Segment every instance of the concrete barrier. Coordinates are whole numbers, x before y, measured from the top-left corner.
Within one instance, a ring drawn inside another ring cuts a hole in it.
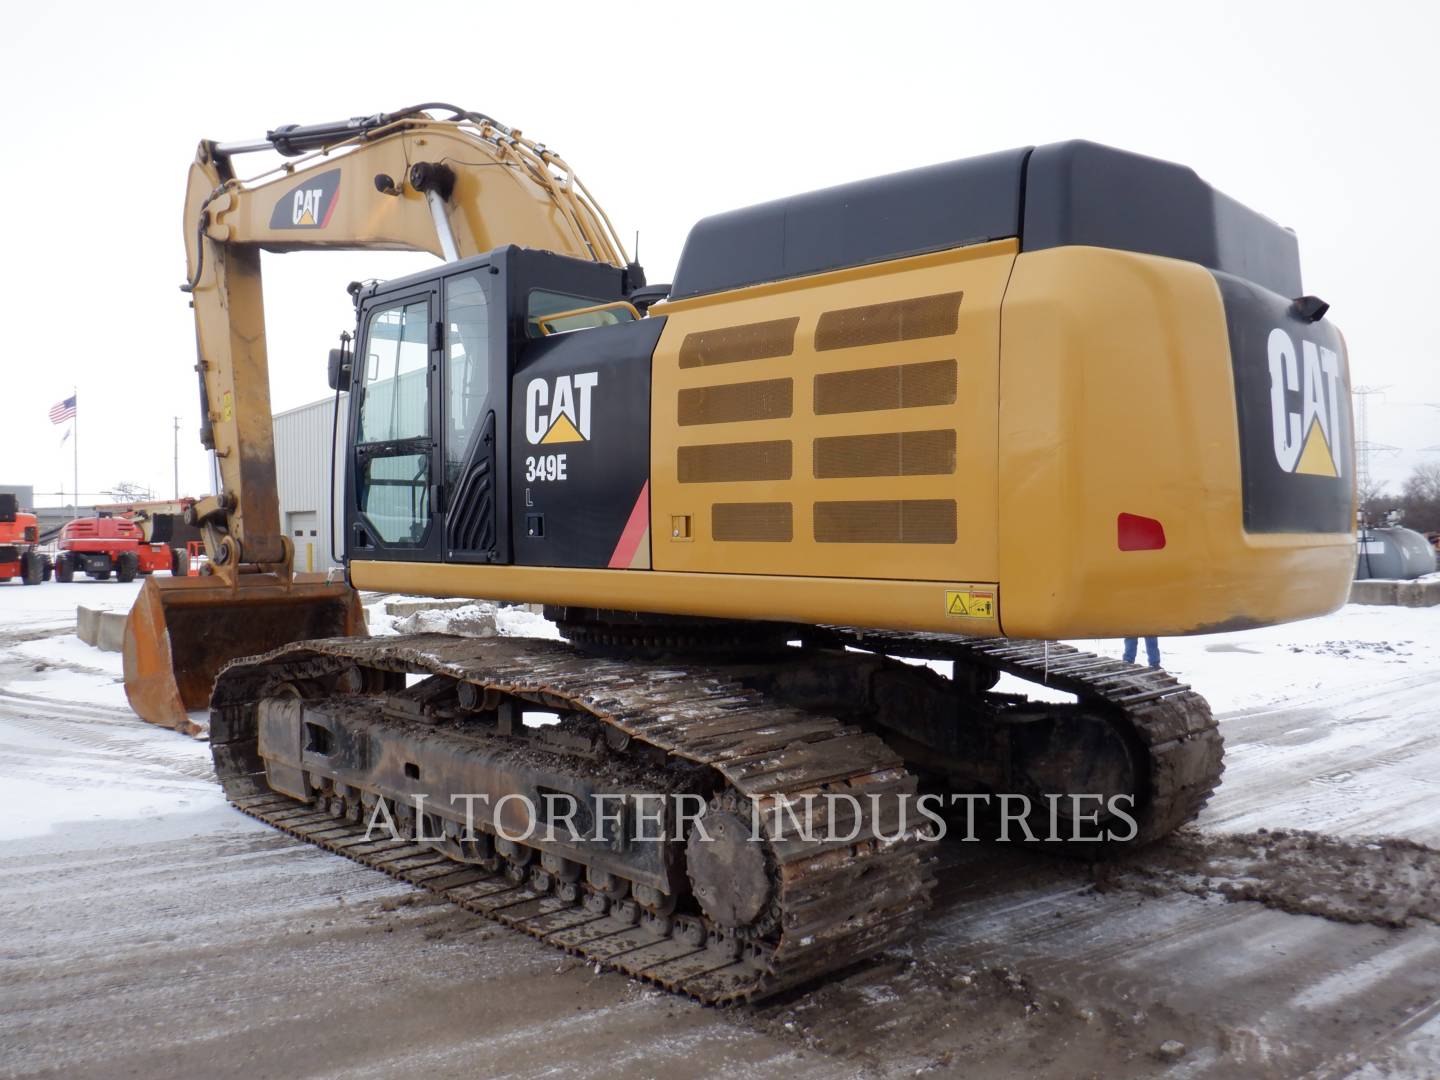
[[[1423,607],[1440,605],[1440,577],[1427,576],[1427,578],[1407,581],[1382,579],[1359,580],[1352,583],[1350,602],[1354,604]]]
[[[77,636],[85,643],[105,651],[122,652],[127,613],[82,606],[77,606]]]

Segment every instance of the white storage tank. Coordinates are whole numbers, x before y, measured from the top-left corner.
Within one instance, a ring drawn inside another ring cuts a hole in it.
[[[1362,528],[1357,537],[1357,558],[1356,579],[1410,580],[1435,571],[1437,563],[1435,550],[1425,536],[1413,530],[1398,526]]]

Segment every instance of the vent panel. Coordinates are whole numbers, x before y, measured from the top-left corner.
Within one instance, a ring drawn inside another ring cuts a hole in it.
[[[685,369],[791,355],[794,350],[794,340],[799,317],[789,318],[689,333],[684,339],[679,350],[679,368]]]
[[[790,502],[762,502],[758,503],[717,503],[712,506],[712,539],[716,541],[786,542],[793,541],[793,510]]]
[[[814,475],[817,479],[840,478],[942,475],[954,474],[956,465],[956,433],[952,430],[938,430],[819,438],[814,441]]]
[[[814,378],[814,412],[819,415],[955,404],[957,397],[958,366],[955,359],[880,367],[841,372],[817,374]]]
[[[698,483],[788,480],[792,475],[792,444],[788,440],[687,446],[679,447],[677,457],[678,481],[682,483]]]
[[[793,412],[793,380],[787,378],[714,386],[680,389],[678,399],[678,424],[684,426],[789,418]]]
[[[822,351],[952,335],[958,330],[958,314],[963,292],[954,292],[885,303],[830,311],[821,314],[815,334],[815,349]]]
[[[816,502],[814,509],[814,532],[816,543],[893,543],[954,544],[957,536],[957,509],[955,500],[896,500],[892,501],[836,501]]]
[[[478,446],[486,448],[477,453],[455,495],[446,518],[448,547],[453,552],[480,553],[494,553],[497,539],[497,524],[495,507],[494,412],[487,416]]]

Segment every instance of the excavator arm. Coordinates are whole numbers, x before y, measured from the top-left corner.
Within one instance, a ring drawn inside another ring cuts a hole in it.
[[[187,522],[201,528],[209,558],[208,575],[197,579],[149,580],[131,612],[125,648],[126,689],[132,705],[144,719],[182,729],[191,726],[185,711],[204,708],[219,667],[234,658],[305,638],[364,632],[358,601],[347,585],[293,573],[293,548],[282,527],[277,491],[260,254],[314,249],[427,251],[448,261],[513,244],[624,267],[628,258],[609,220],[563,159],[520,133],[480,113],[429,103],[396,112],[325,124],[281,127],[256,140],[234,143],[202,141],[189,173],[184,214],[188,293],[195,316],[202,415],[201,441],[217,457],[220,489],[187,510]],[[277,152],[287,160],[257,176],[239,178],[236,160],[260,151]]]

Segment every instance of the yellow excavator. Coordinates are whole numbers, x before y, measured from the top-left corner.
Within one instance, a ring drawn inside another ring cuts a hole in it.
[[[705,218],[692,228],[670,285],[650,285],[572,169],[551,150],[481,113],[433,104],[338,123],[282,127],[251,143],[202,142],[190,175],[184,221],[206,444],[217,456],[223,489],[188,510],[210,554],[206,576],[147,581],[126,627],[126,689],[142,718],[174,726],[208,705],[213,758],[230,800],[245,812],[582,956],[712,1003],[754,999],[823,975],[904,939],[924,913],[933,883],[933,838],[943,828],[1096,856],[1155,840],[1194,817],[1219,781],[1223,743],[1205,700],[1167,673],[1079,651],[1053,639],[1201,633],[1261,626],[1330,612],[1345,600],[1353,561],[1353,444],[1345,347],[1321,300],[1302,291],[1296,236],[1176,165],[1082,141],[1021,148],[862,181]],[[344,399],[343,579],[296,574],[277,508],[259,254],[314,248],[427,250],[444,260],[423,274],[351,286],[357,325],[329,359],[330,384]],[[356,589],[544,604],[565,640],[437,635],[365,636]],[[257,151],[279,151],[283,166],[241,181],[235,162]],[[1053,692],[1017,694],[1004,674]]]

